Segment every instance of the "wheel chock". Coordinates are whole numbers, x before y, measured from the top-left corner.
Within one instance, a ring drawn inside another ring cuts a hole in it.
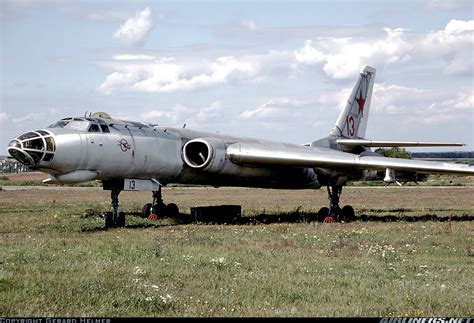
[[[334,223],[336,222],[334,218],[332,216],[328,216],[324,218],[323,223]]]
[[[158,220],[158,218],[156,214],[152,213],[148,216],[148,218],[146,219],[150,220],[154,220],[154,221]]]

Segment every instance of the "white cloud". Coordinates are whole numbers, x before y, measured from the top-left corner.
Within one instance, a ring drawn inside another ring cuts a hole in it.
[[[278,120],[283,121],[300,117],[304,114],[303,109],[297,109],[306,107],[312,103],[300,100],[293,99],[286,97],[279,97],[277,98],[270,99],[260,105],[254,109],[246,110],[241,113],[239,118],[244,120],[255,119],[262,121],[263,120],[267,121],[270,120]]]
[[[137,62],[133,59],[122,59],[131,57],[114,56],[115,61],[106,63],[102,63],[102,67],[113,70],[98,88],[101,93],[110,94],[120,91],[155,92],[159,93],[195,90],[223,84],[235,84],[243,82],[260,82],[273,73],[289,73],[290,69],[287,64],[291,54],[273,51],[263,55],[250,55],[241,57],[227,56],[219,57],[212,61],[196,61],[178,62],[172,58],[157,58],[144,62]]]
[[[446,25],[444,32],[450,34],[457,34],[461,33],[465,31],[474,31],[474,21],[452,20]]]
[[[155,22],[154,22],[151,10],[148,7],[143,10],[136,13],[134,17],[127,19],[123,25],[114,33],[114,37],[124,44],[128,46],[135,47],[139,47],[143,46],[147,37],[152,30],[154,26]]]
[[[218,123],[222,118],[223,113],[222,109],[222,105],[220,101],[214,101],[208,106],[199,108],[186,106],[181,104],[177,104],[169,108],[150,108],[146,111],[139,114],[140,120],[147,120],[151,123],[156,123],[162,126],[174,126],[179,127],[186,123],[187,125],[191,125],[194,129],[201,128],[202,130],[203,125]],[[123,119],[136,119],[136,115],[131,116],[125,115]]]
[[[474,94],[471,87],[465,87],[454,93],[447,91],[437,91],[420,88],[409,87],[400,85],[383,83],[375,83],[371,103],[369,122],[369,128],[374,119],[381,120],[391,125],[390,127],[407,124],[413,124],[418,127],[419,124],[432,125],[440,125],[449,121],[458,120],[469,120],[469,115],[474,113]],[[322,107],[334,110],[337,107],[338,114],[346,103],[352,88],[346,88],[339,91],[330,91],[321,95],[318,100]]]
[[[192,115],[196,112],[190,108],[180,104],[177,104],[172,107],[165,109],[152,109],[140,114],[141,120],[147,120],[151,123],[157,123],[162,126],[175,126],[183,122]]]
[[[383,114],[389,113],[391,114],[400,112],[401,113],[412,113],[409,111],[414,111],[416,107],[427,104],[427,102],[431,102],[439,99],[441,93],[422,89],[383,83],[374,83],[373,98],[371,101],[371,109],[382,113]]]
[[[374,89],[373,98],[371,105],[373,110],[381,116],[389,116],[395,120],[399,120],[394,124],[401,124],[401,122],[410,123],[417,125],[440,125],[449,121],[458,120],[469,120],[469,115],[474,113],[474,95],[470,87],[461,88],[457,93],[421,89],[395,85],[383,84],[375,84]]]
[[[151,61],[142,62],[135,60],[117,60],[103,64],[104,68],[115,70],[107,76],[103,83],[98,87],[98,91],[107,94],[125,90],[131,91],[152,92],[165,92],[161,89],[168,84],[177,82],[182,71],[182,67],[174,63],[172,59],[166,58],[158,58]]]
[[[120,55],[115,55],[111,58],[114,60],[153,60],[157,58],[154,56],[146,55],[142,55],[124,54],[118,54]]]
[[[114,55],[112,62],[100,64],[109,72],[105,80],[97,89],[103,93],[110,94],[121,91],[131,91],[155,93],[186,91],[191,91],[224,84],[255,83],[277,78],[290,79],[303,75],[306,70],[314,72],[314,68],[320,68],[331,79],[352,79],[358,74],[362,66],[369,65],[377,68],[398,65],[416,64],[432,66],[444,62],[442,68],[445,73],[453,75],[472,74],[474,63],[472,59],[474,44],[474,21],[450,20],[443,30],[426,33],[415,33],[403,28],[384,28],[366,37],[322,38],[306,41],[302,47],[292,51],[274,50],[261,54],[234,56],[223,56],[212,59],[197,61],[194,57],[188,59],[162,58],[149,55],[131,54]]]
[[[220,101],[214,101],[209,107],[201,108],[197,114],[196,116],[196,120],[200,122],[212,122],[221,118],[222,118],[222,105]]]
[[[333,79],[342,79],[351,78],[358,73],[361,67],[365,65],[377,66],[383,64],[390,64],[408,60],[411,46],[410,42],[406,39],[405,30],[400,28],[396,29],[384,28],[383,36],[375,39],[331,38],[316,39],[315,41],[307,40],[303,48],[295,51],[296,60],[303,64],[313,65],[322,63],[324,72]]]
[[[2,112],[0,112],[0,122],[6,122],[10,120],[10,116],[6,113]]]
[[[438,58],[447,61],[447,65],[444,70],[448,74],[460,75],[461,74],[472,74],[474,65],[473,61],[474,49],[474,20],[469,21],[455,20],[451,20],[446,26],[444,30],[429,33],[421,42],[419,50],[419,54],[424,58]]]
[[[253,31],[257,30],[257,26],[255,22],[256,21],[250,20],[242,20],[241,23],[242,26],[247,29],[251,31]]]
[[[352,87],[348,87],[337,91],[328,91],[320,95],[318,99],[318,103],[322,106],[331,109],[335,109],[338,111],[342,110],[346,104],[349,97],[352,91]]]
[[[41,120],[45,119],[43,118],[45,117],[40,114],[36,113],[28,113],[28,114],[18,117],[12,117],[12,122],[16,124],[33,121]]]
[[[450,20],[443,30],[420,34],[413,33],[406,29],[400,28],[383,28],[383,34],[370,38],[321,38],[313,41],[306,40],[304,47],[295,51],[295,58],[301,64],[311,65],[322,64],[324,72],[330,77],[336,79],[345,79],[354,77],[363,65],[382,66],[412,62],[421,64],[435,60],[442,60],[446,62],[444,72],[448,74],[467,74],[473,72],[474,26],[474,21]]]
[[[301,63],[308,64],[316,64],[321,62],[325,59],[325,55],[320,51],[312,47],[312,41],[310,40],[306,40],[305,45],[302,49],[297,50],[293,53],[295,53],[296,60]]]

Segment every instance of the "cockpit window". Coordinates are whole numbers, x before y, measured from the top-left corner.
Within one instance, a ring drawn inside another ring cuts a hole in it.
[[[85,118],[65,118],[49,126],[48,128],[66,128],[79,131],[84,131],[84,132],[88,130],[90,124],[89,120],[88,122]]]
[[[50,128],[63,128],[70,122],[70,118],[69,120],[64,119],[62,120],[61,120],[47,127]]]
[[[92,123],[89,128],[88,131],[89,132],[101,132],[101,131],[98,125],[94,123]]]
[[[85,132],[89,128],[90,122],[83,120],[77,121],[79,120],[73,120],[75,121],[71,121],[65,128],[71,129],[74,130],[81,131]]]
[[[107,125],[105,124],[100,124],[100,126],[102,130],[102,132],[107,133],[109,133],[109,129]]]
[[[50,134],[49,132],[42,130],[37,130],[34,132],[36,132],[44,136],[49,136]]]

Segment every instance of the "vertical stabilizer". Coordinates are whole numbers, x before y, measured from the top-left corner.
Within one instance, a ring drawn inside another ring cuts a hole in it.
[[[344,108],[338,118],[334,128],[331,130],[330,135],[354,139],[355,138],[363,138],[365,135],[370,106],[371,99],[375,76],[375,69],[369,66],[362,67],[362,69],[349,98]]]

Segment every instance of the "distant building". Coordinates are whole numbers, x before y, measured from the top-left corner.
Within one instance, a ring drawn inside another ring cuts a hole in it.
[[[19,163],[19,162],[12,158],[13,157],[0,156],[0,173],[15,173],[26,172],[30,172],[32,171],[29,167]]]

